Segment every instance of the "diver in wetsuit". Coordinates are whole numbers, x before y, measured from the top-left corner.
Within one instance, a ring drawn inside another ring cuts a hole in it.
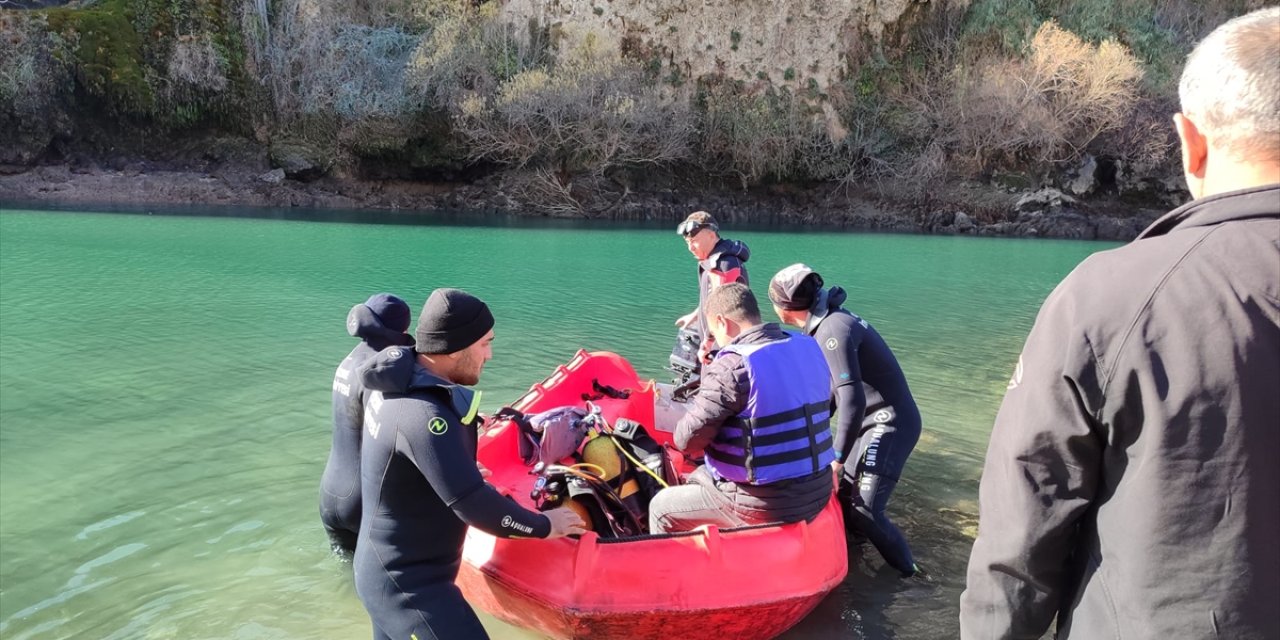
[[[367,393],[356,374],[356,368],[388,346],[412,346],[414,339],[405,333],[410,323],[410,308],[403,300],[389,293],[379,293],[352,307],[346,321],[348,333],[362,340],[337,367],[332,387],[333,430],[331,451],[322,478],[320,496],[321,519],[335,553],[352,553],[355,549],[361,516],[360,473],[360,447],[363,424],[364,403]]]
[[[462,385],[475,385],[491,352],[494,319],[484,302],[458,289],[437,289],[425,302],[415,334],[417,351],[396,347],[381,352],[360,369],[360,376],[371,393],[366,405],[362,448],[361,487],[365,506],[354,563],[357,591],[372,620],[375,640],[473,639],[489,637],[453,582],[459,570],[465,533],[469,524],[498,537],[549,538],[585,532],[579,515],[564,508],[539,513],[524,509],[486,483],[476,462],[478,394]]]
[[[804,264],[794,264],[780,271],[770,282],[768,294],[781,321],[799,327],[816,339],[826,357],[837,414],[834,447],[842,473],[838,490],[848,527],[871,541],[889,565],[908,576],[919,572],[906,539],[885,513],[887,504],[921,432],[921,416],[899,365],[888,345],[868,322],[841,307],[848,294],[840,287],[823,288],[822,277]]]
[[[703,308],[708,295],[712,289],[721,285],[736,282],[749,285],[747,270],[745,264],[751,253],[744,242],[720,238],[717,221],[708,212],[698,211],[691,214],[677,226],[677,233],[684,238],[688,249],[697,261],[697,273],[699,289],[699,302],[697,308],[674,321],[677,327],[695,333],[700,346],[697,361],[701,361],[714,347],[714,339],[708,331],[706,317]]]

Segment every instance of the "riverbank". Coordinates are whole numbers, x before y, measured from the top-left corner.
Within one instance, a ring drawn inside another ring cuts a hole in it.
[[[313,180],[291,179],[282,168],[273,167],[266,151],[248,142],[212,141],[187,157],[146,158],[130,155],[99,157],[78,155],[58,164],[0,167],[0,205],[50,207],[222,206],[393,211],[427,211],[503,213],[536,217],[549,214],[523,205],[511,195],[497,174],[469,181],[414,180],[330,174]],[[744,190],[681,183],[671,178],[660,185],[638,186],[608,207],[569,217],[673,222],[698,209],[712,211],[725,222],[912,233],[1114,240],[1129,241],[1163,212],[1159,209],[1131,207],[1110,198],[1077,199],[1052,188],[1020,190],[972,182],[939,183],[926,197],[886,182],[866,189],[828,185],[807,188],[786,184]]]

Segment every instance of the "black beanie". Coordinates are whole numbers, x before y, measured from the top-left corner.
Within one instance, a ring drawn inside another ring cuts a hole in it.
[[[487,305],[479,299],[464,291],[450,288],[434,290],[423,305],[415,334],[417,352],[427,354],[449,354],[467,348],[482,338],[494,325],[494,319]]]

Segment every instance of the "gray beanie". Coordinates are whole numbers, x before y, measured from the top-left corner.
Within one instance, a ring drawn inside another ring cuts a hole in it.
[[[494,325],[494,319],[487,305],[476,297],[460,289],[442,288],[434,290],[423,305],[415,333],[416,351],[426,354],[449,354],[465,349],[481,339]]]

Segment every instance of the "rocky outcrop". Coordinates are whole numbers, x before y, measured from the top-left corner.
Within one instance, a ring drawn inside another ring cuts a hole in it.
[[[873,51],[881,46],[885,33],[910,18],[915,11],[933,10],[932,4],[921,0],[866,0],[783,2],[750,0],[562,0],[553,3],[536,0],[512,0],[502,4],[502,14],[513,24],[523,25],[532,20],[550,27],[560,38],[560,49],[572,48],[594,33],[601,42],[620,44],[647,52],[654,64],[661,67],[663,75],[691,79],[716,74],[748,82],[766,79],[774,85],[799,89],[813,86],[822,91],[836,82],[850,66],[849,53]]]

